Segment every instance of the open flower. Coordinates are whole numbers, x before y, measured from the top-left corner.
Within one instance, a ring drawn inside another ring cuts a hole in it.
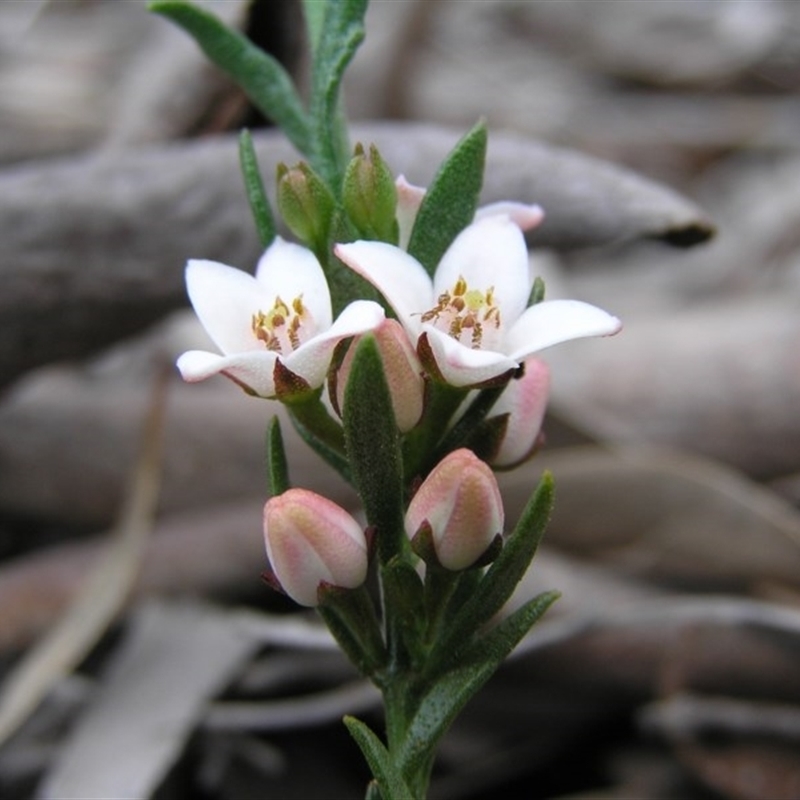
[[[420,263],[401,248],[380,242],[364,241],[336,245],[335,253],[344,263],[375,286],[382,293],[409,334],[426,369],[436,377],[454,386],[488,385],[516,369],[525,358],[545,348],[575,338],[614,334],[622,328],[619,319],[592,305],[574,300],[543,301],[527,308],[533,280],[529,270],[527,247],[520,227],[508,215],[494,214],[476,220],[459,234],[442,257],[432,280]]]
[[[277,237],[259,260],[255,276],[217,262],[191,259],[186,267],[186,280],[189,297],[200,321],[221,352],[188,351],[179,358],[177,364],[185,380],[194,382],[222,373],[251,393],[268,398],[288,397],[319,387],[324,381],[335,346],[342,339],[371,330],[383,322],[384,314],[380,305],[370,301],[356,301],[347,306],[333,323],[329,289],[322,268],[310,250]]]

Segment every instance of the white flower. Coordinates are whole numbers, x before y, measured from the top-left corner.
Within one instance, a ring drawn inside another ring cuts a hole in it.
[[[619,319],[596,307],[576,300],[545,301],[526,307],[532,286],[527,249],[521,229],[508,215],[492,214],[476,220],[458,235],[440,261],[432,280],[420,263],[402,249],[382,242],[362,241],[336,245],[335,254],[348,266],[375,286],[383,295],[416,344],[422,364],[437,377],[454,386],[473,386],[492,383],[518,367],[525,358],[547,347],[575,338],[615,334],[622,328]]]
[[[195,382],[222,373],[251,393],[268,398],[288,396],[317,388],[324,382],[334,348],[343,339],[372,330],[384,320],[384,313],[379,305],[370,301],[356,301],[347,306],[333,323],[329,289],[322,268],[310,250],[277,237],[259,260],[255,276],[217,262],[191,259],[186,268],[187,290],[196,314],[221,354],[203,351],[187,351],[178,360],[177,365],[185,380]]]

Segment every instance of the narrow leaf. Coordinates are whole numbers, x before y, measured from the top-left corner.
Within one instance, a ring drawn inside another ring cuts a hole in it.
[[[362,752],[378,784],[381,794],[382,800],[409,800],[414,797],[385,746],[369,727],[359,720],[347,715],[344,719],[345,725]]]
[[[272,243],[276,234],[276,226],[269,202],[267,198],[253,145],[251,136],[249,131],[245,129],[240,132],[239,145],[240,164],[248,200],[262,247],[266,248]]]
[[[327,3],[323,26],[319,32],[312,73],[312,86],[310,106],[310,116],[313,121],[316,152],[315,166],[326,179],[333,192],[339,197],[341,180],[349,152],[346,131],[340,105],[340,87],[345,70],[364,38],[365,32],[363,21],[368,0],[338,0]]]
[[[487,143],[487,131],[484,123],[480,122],[462,138],[444,161],[428,190],[419,209],[409,242],[408,250],[432,275],[444,253],[458,233],[473,221],[483,181]]]
[[[343,412],[344,431],[348,458],[356,485],[364,505],[368,523],[376,527],[378,556],[383,565],[399,552],[403,536],[402,475],[399,440],[389,389],[375,338],[371,334],[365,336],[358,342],[345,392]]]
[[[288,471],[288,464],[284,446],[279,418],[274,415],[268,426],[266,440],[266,454],[268,485],[269,495],[274,497],[281,494],[290,488],[290,483]]]
[[[345,452],[344,435],[341,426],[333,419],[317,396],[305,402],[292,404],[287,406],[292,423],[303,440],[324,460],[331,466],[347,481],[352,484],[354,479]]]
[[[188,3],[175,0],[157,0],[148,5],[150,10],[167,18],[182,28],[195,39],[207,57],[239,85],[258,109],[281,128],[299,151],[310,157],[313,150],[305,111],[290,76],[279,62],[249,41],[245,36],[229,28],[214,15]]]
[[[467,653],[459,666],[438,679],[433,688],[423,699],[409,727],[399,758],[402,770],[411,774],[422,764],[466,704],[485,684],[519,642],[559,596],[557,592],[546,592],[527,602],[484,637]]]

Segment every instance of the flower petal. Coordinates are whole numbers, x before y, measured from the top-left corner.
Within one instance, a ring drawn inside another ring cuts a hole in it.
[[[597,307],[577,300],[556,300],[542,302],[528,308],[506,334],[505,348],[510,358],[520,360],[536,352],[556,344],[574,339],[593,336],[605,336],[618,333],[622,326],[620,320]]]
[[[538,205],[530,205],[512,201],[500,201],[480,207],[475,214],[475,222],[491,216],[506,216],[523,231],[529,231],[541,224],[545,216],[543,209]]]
[[[495,302],[499,306],[503,326],[510,326],[525,309],[530,291],[530,283],[527,247],[520,228],[506,216],[489,216],[479,221],[471,224],[458,235],[446,252],[437,268],[434,280],[434,296],[452,289],[460,277],[464,278],[469,288],[484,292],[493,286]]]
[[[477,385],[498,377],[518,366],[517,362],[496,351],[472,349],[460,343],[442,331],[430,325],[424,325],[424,332],[442,379],[449,385],[463,387]]]
[[[261,397],[270,398],[275,395],[275,385],[273,375],[277,354],[271,351],[261,350],[223,356],[205,351],[188,351],[179,357],[177,365],[184,379],[189,382],[197,382],[218,374],[223,374]]]
[[[277,236],[261,257],[257,265],[255,278],[269,295],[269,308],[275,301],[276,297],[280,297],[285,302],[291,304],[292,300],[300,296],[311,314],[316,330],[324,330],[331,326],[332,320],[331,301],[329,289],[324,273],[315,255],[308,249],[300,245],[288,242]]]
[[[343,339],[370,331],[378,327],[385,319],[383,308],[373,301],[358,300],[349,304],[342,312],[330,328],[306,342],[287,356],[281,358],[282,363],[289,369],[306,380],[311,388],[316,388],[324,382],[335,346]]]
[[[189,260],[186,270],[186,282],[188,294],[198,318],[211,338],[223,353],[232,353],[257,349],[262,347],[254,335],[252,329],[252,316],[263,308],[268,308],[274,301],[274,297],[270,298],[253,276],[243,271],[217,262],[206,260]]]
[[[336,256],[379,290],[414,339],[421,328],[420,316],[432,306],[434,298],[431,279],[421,264],[398,247],[380,242],[362,240],[346,244],[337,244],[334,249]]]
[[[399,248],[406,250],[416,218],[419,209],[426,192],[424,188],[410,184],[402,174],[394,181],[397,193],[397,206],[395,214],[399,230]]]

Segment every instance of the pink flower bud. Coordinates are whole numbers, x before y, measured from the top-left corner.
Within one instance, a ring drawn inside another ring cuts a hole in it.
[[[358,588],[366,579],[368,563],[368,549],[364,532],[356,520],[343,509],[328,499],[308,490],[296,488],[270,499],[264,507],[264,530],[267,554],[273,571],[282,589],[296,602],[305,606],[318,605],[317,591],[321,582],[348,589]]]
[[[425,524],[430,526],[436,555],[441,565],[449,570],[461,570],[470,567],[485,553],[498,534],[503,534],[504,514],[501,496],[497,482],[490,468],[469,450],[462,448],[449,454],[433,469],[412,499],[405,517],[406,532],[412,539]]]
[[[382,360],[391,398],[397,427],[402,432],[406,432],[416,425],[423,413],[424,388],[423,369],[403,327],[396,320],[386,319],[372,332],[375,337]],[[338,373],[336,383],[336,405],[339,410],[343,407],[345,389],[354,357],[356,341],[349,348]]]
[[[524,373],[521,378],[511,380],[503,393],[492,409],[492,415],[509,414],[507,428],[499,450],[491,462],[494,466],[504,468],[515,466],[529,457],[537,445],[547,405],[550,385],[550,370],[545,362],[537,358],[529,358],[524,363]]]

